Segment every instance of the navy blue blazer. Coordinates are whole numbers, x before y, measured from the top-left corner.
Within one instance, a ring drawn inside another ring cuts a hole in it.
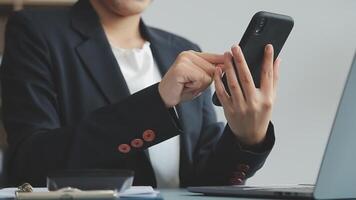
[[[130,169],[135,171],[134,185],[156,185],[153,169],[144,150],[151,146],[177,135],[181,135],[180,170],[180,182],[182,187],[197,185],[220,185],[241,184],[262,166],[274,143],[274,132],[271,122],[268,128],[267,138],[260,149],[252,151],[241,147],[228,126],[217,122],[211,99],[211,91],[206,91],[199,97],[191,101],[179,104],[177,108],[179,119],[169,109],[166,109],[155,84],[131,95],[95,11],[87,0],[81,0],[71,8],[30,10],[14,13],[9,19],[6,30],[5,52],[1,69],[1,81],[4,125],[7,132],[9,145],[7,167],[9,185],[13,185],[28,182],[36,186],[45,186],[45,176],[51,171],[65,169]],[[180,52],[187,50],[200,50],[197,45],[179,36],[148,26],[141,22],[140,28],[142,36],[151,43],[152,53],[163,76]],[[135,143],[136,139],[142,140],[143,144]]]

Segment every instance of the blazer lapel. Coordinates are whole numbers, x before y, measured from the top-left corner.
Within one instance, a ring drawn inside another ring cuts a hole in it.
[[[81,34],[84,38],[83,42],[76,49],[85,66],[100,90],[107,99],[109,103],[114,103],[130,95],[129,90],[115,58],[113,54],[109,43],[95,11],[87,0],[79,0],[72,10],[72,27]],[[171,36],[165,37],[148,27],[141,21],[140,26],[140,30],[143,37],[151,43],[151,50],[162,76],[166,73],[177,57],[181,50],[177,49],[171,40]],[[181,137],[180,175],[182,180],[186,179],[188,175],[187,172],[191,171],[193,150],[199,136],[198,134],[190,135],[189,136],[183,133]],[[189,126],[190,103],[184,103],[176,107],[182,128]]]
[[[166,37],[162,37],[162,35],[157,33],[153,28],[147,27],[141,20],[141,25],[140,23],[142,33],[151,44],[151,48],[153,55],[163,77],[170,67],[174,62],[177,56],[182,50],[178,49],[175,45],[178,44],[173,44],[171,40],[171,36],[167,34]],[[181,184],[183,187],[186,183],[181,181],[187,180],[191,177],[189,173],[193,171],[193,152],[196,145],[199,137],[199,133],[195,134],[191,134],[187,135],[183,130],[183,133],[180,137],[180,174]],[[178,114],[181,127],[186,130],[191,126],[190,117],[192,110],[196,109],[196,105],[190,102],[186,102],[178,105],[176,107]]]
[[[171,40],[170,35],[167,34],[168,37],[164,37],[160,34],[157,34],[157,31],[147,26],[141,21],[140,25],[140,29],[142,33],[151,44],[151,50],[156,62],[163,77],[168,70],[174,62],[177,56],[181,51],[175,47]],[[189,104],[187,107],[187,102],[183,104],[176,105],[176,109],[178,114],[180,124],[183,129],[190,124],[185,120],[189,120]],[[181,146],[184,148],[181,148],[181,154],[186,155],[187,144],[195,143],[196,140],[193,138],[196,136],[186,136],[183,131],[183,135],[181,135]]]
[[[95,11],[88,0],[80,0],[72,9],[72,27],[80,33],[85,39],[76,49],[77,52],[89,73],[96,83],[99,89],[110,103],[114,103],[119,101],[130,94],[126,83],[122,73],[121,72],[118,64],[113,54],[109,43]]]
[[[160,71],[163,77],[175,60],[177,55],[177,54],[181,53],[172,45],[170,37],[164,37],[156,32],[153,28],[147,27],[143,21],[141,19],[140,24],[140,30],[143,37],[151,43],[150,47],[153,55]]]

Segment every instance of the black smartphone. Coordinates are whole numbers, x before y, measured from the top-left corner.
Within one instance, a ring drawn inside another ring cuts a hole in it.
[[[264,54],[264,49],[267,44],[272,44],[274,48],[274,60],[276,59],[288,37],[294,25],[294,21],[292,17],[285,15],[278,14],[262,11],[255,14],[252,18],[239,44],[244,55],[246,61],[248,65],[256,87],[260,86],[261,65],[263,60]],[[215,92],[213,98],[213,103],[218,106],[222,106]],[[230,94],[225,75],[223,75],[222,80],[224,84],[226,91]],[[235,70],[237,77],[238,78],[237,70]]]

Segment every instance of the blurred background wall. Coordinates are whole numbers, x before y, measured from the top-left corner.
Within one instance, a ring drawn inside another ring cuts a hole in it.
[[[273,121],[275,125],[277,139],[276,144],[265,165],[248,183],[253,184],[308,183],[314,183],[341,92],[356,46],[356,0],[289,0],[270,0],[266,1],[254,0],[154,0],[151,6],[144,14],[144,19],[147,24],[179,34],[199,44],[204,51],[221,53],[229,49],[231,45],[239,41],[250,19],[255,12],[262,10],[286,14],[292,16],[295,20],[295,26],[281,54],[282,62],[278,98],[274,108]],[[0,0],[0,58],[3,44],[2,39],[3,26],[7,15],[11,10],[25,7],[58,6],[68,6],[76,0]],[[221,108],[216,108],[220,121],[225,121]],[[0,146],[4,146],[4,137],[0,135]]]

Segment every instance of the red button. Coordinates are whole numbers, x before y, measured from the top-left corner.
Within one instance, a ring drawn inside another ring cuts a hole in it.
[[[155,135],[156,136],[154,131],[149,129],[147,130],[145,130],[143,134],[143,137],[144,141],[149,142],[153,141],[155,139]]]
[[[143,140],[141,139],[135,139],[131,141],[131,146],[135,148],[139,148],[143,146]]]
[[[239,178],[232,178],[230,181],[232,185],[242,185],[243,184],[243,180]]]
[[[250,168],[249,165],[243,164],[241,164],[237,166],[238,171],[241,171],[247,173],[248,172]]]
[[[118,150],[122,153],[126,153],[130,152],[131,148],[128,144],[121,144],[118,146]]]

